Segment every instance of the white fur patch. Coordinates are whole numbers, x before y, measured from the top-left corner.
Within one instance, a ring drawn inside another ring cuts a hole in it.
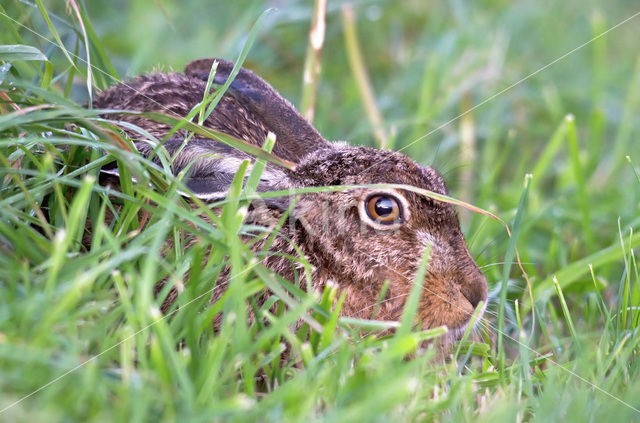
[[[429,232],[425,231],[416,231],[416,236],[420,243],[424,245],[425,247],[429,246],[433,248],[436,244],[436,241],[434,237]]]

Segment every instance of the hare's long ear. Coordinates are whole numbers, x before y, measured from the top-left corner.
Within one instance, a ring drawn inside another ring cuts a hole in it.
[[[227,197],[229,187],[238,169],[244,160],[253,160],[252,157],[225,145],[208,139],[193,138],[185,145],[181,139],[171,138],[165,142],[163,153],[157,151],[152,161],[157,164],[161,164],[157,154],[167,154],[168,158],[171,163],[172,173],[176,175],[187,168],[183,182],[198,198],[210,202],[218,201]],[[288,176],[284,170],[275,166],[267,165],[262,174],[256,192],[265,192],[290,189],[292,185]],[[290,205],[288,197],[278,197],[261,200],[269,207],[285,211]],[[143,156],[149,157],[153,149],[150,145],[143,143],[137,143],[136,147]],[[108,166],[100,170],[104,174],[114,176],[120,176],[117,166]],[[247,177],[252,167],[250,164]]]
[[[285,99],[266,82],[262,79],[246,69],[241,69],[230,86],[228,93],[234,97],[271,131],[276,135],[276,142],[273,153],[278,156],[294,162],[299,162],[302,157],[320,148],[330,145],[307,120]],[[185,75],[207,81],[213,62],[218,62],[214,80],[215,84],[224,84],[232,71],[233,63],[223,59],[212,58],[193,61],[186,66]]]

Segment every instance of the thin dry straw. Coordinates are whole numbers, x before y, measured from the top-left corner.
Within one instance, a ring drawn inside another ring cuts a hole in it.
[[[313,10],[311,26],[309,33],[309,42],[307,50],[303,73],[303,86],[301,104],[300,109],[302,114],[309,122],[313,121],[315,111],[318,83],[321,70],[321,55],[325,37],[327,0],[315,0]]]
[[[358,41],[353,8],[350,3],[342,5],[342,16],[346,48],[347,53],[351,68],[360,94],[364,103],[367,116],[373,128],[375,137],[381,149],[385,149],[388,145],[389,137],[384,128],[382,116],[376,104],[375,97],[362,55]]]

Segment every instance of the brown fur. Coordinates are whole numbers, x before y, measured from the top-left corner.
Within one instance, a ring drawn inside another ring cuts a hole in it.
[[[312,273],[313,289],[321,291],[327,283],[336,283],[347,295],[342,311],[345,316],[369,318],[386,279],[390,282],[390,288],[375,318],[385,320],[399,320],[425,247],[430,244],[432,253],[419,308],[419,317],[424,329],[444,325],[451,329],[449,340],[460,337],[478,301],[487,301],[487,282],[469,253],[454,210],[450,205],[406,191],[391,191],[405,199],[409,207],[407,222],[392,230],[379,230],[364,221],[358,211],[358,205],[368,193],[377,193],[373,188],[347,191],[316,193],[298,196],[291,223],[283,227],[270,250],[296,256],[289,240],[297,244],[313,267]],[[242,70],[204,125],[260,146],[270,130],[277,135],[274,154],[296,163],[296,170],[290,171],[268,165],[260,187],[260,191],[314,186],[388,183],[409,185],[443,194],[447,193],[444,181],[434,169],[421,166],[400,153],[328,142],[264,81],[248,71]],[[213,58],[189,63],[185,74],[152,74],[138,77],[126,85],[119,85],[101,94],[94,102],[94,107],[143,111],[160,111],[183,117],[202,99]],[[247,155],[210,140],[195,137],[174,161],[174,171],[178,171],[191,161],[195,161],[191,174],[194,192],[213,200],[223,194],[233,175],[233,164]],[[273,228],[288,203],[267,202],[249,209],[246,222]],[[122,119],[142,127],[160,139],[169,131],[169,126],[135,116],[122,115]],[[267,267],[291,280],[295,274],[290,261],[277,254],[263,259]],[[229,75],[232,63],[215,58],[219,61],[215,82],[221,85]],[[135,143],[142,154],[149,154],[150,148],[144,141]],[[214,151],[224,158],[201,158],[203,151]],[[140,136],[128,130],[130,137]],[[173,150],[170,139],[166,148]]]

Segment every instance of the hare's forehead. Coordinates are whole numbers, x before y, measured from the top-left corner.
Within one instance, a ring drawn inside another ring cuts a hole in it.
[[[444,179],[434,168],[422,166],[407,158],[404,160],[399,160],[394,163],[390,161],[387,166],[381,165],[375,170],[372,168],[367,177],[369,183],[383,183],[408,185],[441,194],[447,195],[448,191]]]
[[[447,195],[448,191],[445,181],[442,177],[434,168],[417,165],[421,176],[422,182],[426,189],[442,194]]]
[[[433,168],[422,166],[403,154],[391,151],[383,151],[366,147],[353,147],[340,144],[339,146],[329,149],[320,150],[308,157],[299,164],[297,173],[301,176],[318,185],[327,184],[331,185],[342,184],[404,184],[444,194],[446,193],[446,187],[442,178]]]

